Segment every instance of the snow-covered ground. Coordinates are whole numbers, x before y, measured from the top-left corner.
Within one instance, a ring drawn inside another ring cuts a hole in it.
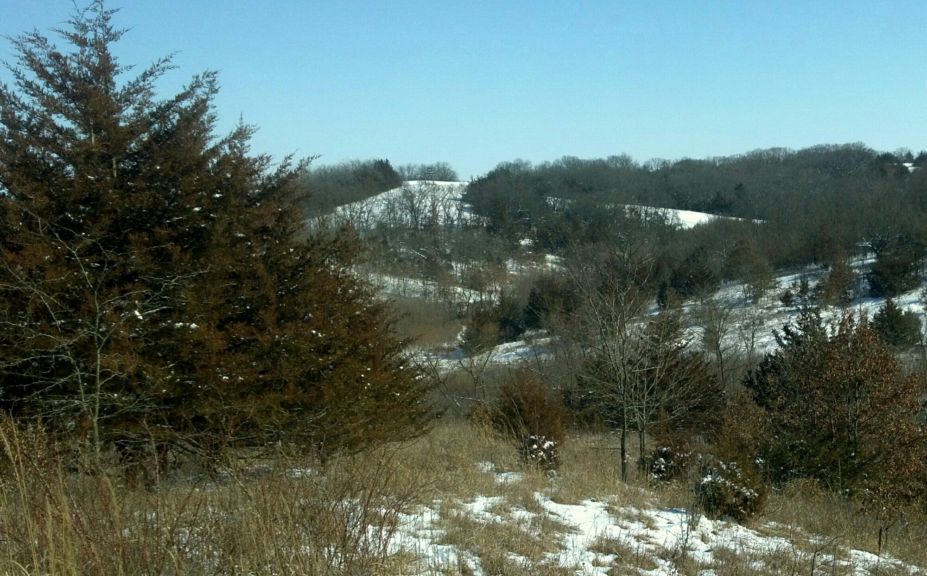
[[[360,228],[392,223],[405,226],[424,226],[426,222],[447,226],[475,223],[480,219],[462,199],[467,187],[467,182],[423,181],[406,181],[402,186],[361,201],[339,207],[335,215],[351,220]],[[755,304],[747,298],[743,284],[726,283],[711,299],[725,317],[723,346],[762,353],[771,352],[776,346],[774,331],[795,320],[800,312],[797,305],[787,306],[780,301],[781,294],[788,288],[794,293],[802,280],[807,281],[811,291],[826,273],[820,266],[809,266],[802,270],[779,275],[762,299]],[[560,257],[545,254],[542,260],[537,255],[505,261],[505,272],[499,278],[500,285],[488,287],[481,291],[460,286],[461,269],[472,269],[474,263],[449,262],[457,279],[441,285],[433,281],[386,274],[373,270],[359,271],[372,285],[385,295],[441,300],[464,306],[476,303],[497,301],[501,286],[516,276],[541,270],[554,271],[562,269]],[[529,340],[506,343],[473,360],[493,364],[516,363],[548,355],[546,343],[539,344]],[[720,219],[737,219],[701,212],[626,204],[624,209],[642,216],[657,215],[681,228],[686,229]],[[820,311],[826,322],[836,321],[848,309],[859,315],[865,313],[871,319],[884,303],[883,299],[860,296],[848,308],[825,307]],[[916,312],[924,320],[927,315],[923,301],[922,289],[918,288],[896,298],[895,302],[903,310]],[[446,371],[460,366],[465,357],[453,342],[448,344],[452,349],[427,354],[429,361],[437,360]],[[699,304],[688,302],[685,306],[692,321],[691,335],[700,337],[702,328],[697,318]],[[874,258],[858,258],[851,263],[860,278],[864,277]],[[530,256],[531,239],[524,239],[520,245]],[[858,294],[866,294],[866,287],[861,279]],[[657,313],[655,304],[650,312]]]
[[[637,214],[644,218],[651,216],[658,216],[664,218],[669,224],[681,229],[688,229],[717,220],[723,220],[742,221],[743,219],[734,217],[724,216],[702,212],[667,208],[637,205],[624,205],[626,213],[630,214]],[[759,220],[754,220],[755,223],[763,223]]]
[[[801,281],[806,280],[812,293],[819,282],[826,276],[827,271],[818,266],[809,266],[802,270],[779,275],[762,299],[755,304],[745,296],[744,285],[736,283],[727,284],[717,291],[711,299],[721,312],[727,315],[724,344],[730,347],[750,348],[757,353],[772,352],[776,346],[774,330],[781,331],[784,325],[794,322],[801,312],[797,296],[794,305],[787,306],[779,299],[787,288],[795,294]],[[871,320],[884,304],[886,299],[870,297],[864,278],[875,258],[870,256],[853,259],[850,264],[860,280],[856,291],[858,295],[847,307],[826,306],[820,307],[820,314],[825,323],[835,324],[845,312],[851,312],[857,316],[865,315]],[[900,310],[913,312],[921,318],[922,323],[927,323],[927,311],[924,304],[924,285],[893,298]],[[700,334],[701,329],[697,320],[700,303],[689,302],[684,306],[692,321],[694,334]],[[656,313],[656,305],[650,310]]]
[[[542,361],[550,358],[551,354],[549,349],[552,339],[543,332],[528,333],[521,340],[502,343],[486,351],[473,355],[469,355],[457,344],[442,349],[418,350],[414,352],[414,356],[418,361],[428,365],[433,365],[442,373],[451,372],[458,369],[479,366],[514,365]]]
[[[794,568],[812,566],[835,573],[860,575],[881,574],[888,570],[900,574],[923,574],[922,569],[885,555],[881,557],[866,551],[850,549],[799,529],[770,522],[751,528],[727,521],[713,520],[679,509],[638,507],[607,496],[571,504],[557,503],[547,491],[535,491],[535,512],[516,505],[506,507],[503,495],[484,495],[456,503],[452,514],[461,514],[478,523],[504,525],[556,543],[557,551],[548,553],[543,561],[558,565],[582,576],[595,576],[622,573],[660,576],[680,573],[677,565],[682,562],[697,566],[698,574],[711,575],[734,561],[752,570],[777,573],[785,557]],[[463,567],[473,575],[487,575],[475,549],[447,544],[441,509],[449,509],[438,501],[432,506],[421,506],[416,512],[402,514],[399,530],[391,543],[393,552],[404,551],[416,555],[422,574],[457,573]],[[522,479],[518,472],[496,471],[491,462],[477,463],[482,472],[494,474],[498,485],[503,486]],[[566,528],[566,533],[539,533],[537,518],[542,515]],[[509,552],[509,559],[522,566],[538,565],[536,562]]]
[[[498,290],[477,291],[457,285],[442,285],[433,281],[366,271],[359,272],[365,280],[383,295],[419,298],[430,300],[446,301],[458,305],[470,304],[483,302],[490,303],[496,301],[498,296]]]
[[[336,217],[350,220],[360,228],[371,228],[379,224],[390,224],[419,227],[428,222],[443,226],[452,226],[477,223],[481,219],[462,199],[469,183],[456,181],[428,181],[414,180],[404,182],[401,186],[360,201],[340,206],[335,211]],[[695,211],[639,205],[623,205],[628,214],[637,214],[642,217],[657,216],[663,218],[670,224],[682,229],[687,229],[716,220],[743,220],[738,218]],[[549,199],[553,204],[555,199]]]
[[[775,279],[772,286],[758,303],[753,303],[747,296],[743,284],[729,283],[721,287],[710,300],[723,320],[722,350],[730,352],[735,350],[763,354],[773,352],[777,345],[774,334],[787,324],[796,322],[801,309],[797,302],[787,307],[779,298],[786,289],[796,292],[800,281],[807,280],[811,292],[827,272],[816,266],[810,266],[801,271],[783,274]],[[526,333],[520,340],[503,343],[478,354],[468,355],[461,347],[462,333],[456,341],[439,348],[412,351],[414,357],[427,365],[436,367],[442,373],[479,366],[531,364],[552,358],[552,338],[544,330]],[[826,306],[819,309],[824,323],[835,324],[847,310],[858,317],[864,313],[871,320],[884,304],[884,299],[865,296],[858,298],[846,307]],[[924,288],[919,287],[894,298],[896,304],[901,310],[915,312],[927,325],[927,311],[925,307]],[[702,311],[707,302],[688,301],[683,306],[689,319],[689,333],[696,344],[701,344],[705,322]],[[449,295],[454,301],[462,302],[495,301],[489,296],[454,286]],[[855,259],[851,264],[861,279],[873,261],[872,257]],[[649,309],[649,314],[656,314],[659,309],[655,303]],[[402,292],[394,286],[385,291],[396,294]],[[432,294],[437,295],[437,287],[431,287]],[[865,286],[861,285],[859,292],[865,292]]]

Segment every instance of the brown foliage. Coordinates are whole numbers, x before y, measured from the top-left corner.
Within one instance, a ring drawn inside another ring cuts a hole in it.
[[[544,384],[536,374],[523,370],[514,372],[500,388],[493,420],[496,427],[520,442],[529,436],[542,436],[559,444],[565,439],[567,413],[561,395]]]
[[[128,455],[151,442],[215,453],[230,445],[286,441],[327,452],[418,432],[426,421],[425,382],[406,360],[386,309],[350,272],[357,244],[349,230],[305,230],[297,183],[305,165],[285,161],[273,169],[270,158],[248,154],[251,127],[241,126],[225,137],[215,136],[213,102],[218,90],[213,72],[195,78],[183,92],[164,102],[153,102],[155,80],[171,66],[164,59],[125,83],[119,81],[124,70],[110,50],[124,33],[112,26],[113,13],[97,1],[76,16],[62,36],[73,52],[63,53],[37,32],[12,40],[21,65],[12,88],[0,87],[0,362],[0,407],[19,417],[41,417],[62,436],[83,432],[99,459],[103,447],[113,442]]]
[[[829,332],[814,313],[803,315],[796,327],[788,327],[780,338],[780,350],[766,358],[747,383],[768,421],[768,432],[761,448],[771,477],[780,482],[803,477],[815,478],[831,488],[848,494],[861,496],[875,507],[886,510],[924,496],[924,471],[927,436],[920,420],[922,409],[916,375],[905,376],[891,352],[867,323],[846,314],[835,329]]]

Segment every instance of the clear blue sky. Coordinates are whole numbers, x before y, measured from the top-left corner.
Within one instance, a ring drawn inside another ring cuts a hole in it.
[[[537,162],[563,156],[596,157],[626,153],[638,160],[725,155],[776,146],[799,148],[816,144],[861,141],[878,150],[927,149],[927,1],[616,1],[562,2],[271,0],[113,0],[108,5],[122,9],[116,23],[132,29],[117,49],[124,63],[144,64],[173,51],[178,68],[164,81],[165,90],[174,90],[198,71],[218,69],[222,88],[217,104],[223,129],[228,129],[240,118],[260,128],[252,149],[272,154],[321,155],[320,163],[385,156],[395,164],[447,161],[466,179],[484,173],[500,162],[520,158]],[[36,28],[45,32],[63,23],[72,11],[72,0],[0,0],[0,34],[9,36]],[[11,59],[9,44],[4,43],[0,58]]]

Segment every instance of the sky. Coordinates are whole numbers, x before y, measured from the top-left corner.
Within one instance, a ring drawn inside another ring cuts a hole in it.
[[[165,98],[200,71],[218,70],[221,90],[216,102],[221,131],[228,131],[240,120],[258,127],[251,150],[274,155],[317,156],[316,165],[356,159],[387,158],[394,164],[448,162],[464,180],[484,174],[500,162],[521,159],[538,162],[573,156],[590,159],[626,153],[638,161],[732,155],[762,148],[862,142],[880,151],[927,149],[927,7],[925,0],[613,1],[516,1],[202,0],[108,0],[107,6],[120,9],[115,23],[130,30],[114,50],[124,63],[142,66],[173,52],[176,66],[159,84]],[[63,26],[74,10],[73,0],[0,0],[0,35],[8,37],[36,29],[46,33]],[[11,61],[14,57],[8,40],[0,39],[0,60]]]

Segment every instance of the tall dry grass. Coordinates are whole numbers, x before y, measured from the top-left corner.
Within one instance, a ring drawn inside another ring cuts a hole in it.
[[[3,460],[0,475],[0,574],[126,575],[149,574],[401,574],[403,557],[391,554],[390,542],[399,524],[401,513],[421,497],[422,485],[410,476],[401,477],[392,452],[338,458],[324,466],[277,457],[271,467],[245,466],[225,471],[221,481],[198,478],[165,480],[151,490],[128,488],[119,473],[74,471],[42,431],[27,431],[6,421],[0,424]]]
[[[258,464],[253,460],[225,468],[217,479],[198,475],[162,477],[151,490],[127,486],[117,469],[82,473],[42,432],[0,421],[0,574],[162,575],[271,574],[343,575],[354,574],[467,574],[469,567],[428,569],[413,553],[398,553],[393,543],[399,526],[424,505],[439,513],[444,536],[435,543],[462,547],[486,569],[503,574],[570,574],[547,556],[573,536],[570,529],[545,516],[535,497],[539,492],[560,503],[574,504],[590,498],[606,502],[616,521],[639,509],[685,507],[693,503],[690,484],[651,485],[642,473],[625,483],[620,480],[616,438],[607,432],[572,432],[562,445],[560,470],[554,478],[520,463],[516,445],[490,427],[459,419],[443,419],[418,440],[333,459],[324,465],[279,454]],[[878,521],[841,498],[813,486],[797,484],[771,494],[767,511],[747,525],[753,529],[795,541],[794,548],[772,551],[764,558],[718,552],[711,567],[700,565],[682,550],[666,550],[681,574],[711,569],[717,574],[809,573],[821,569],[819,549],[825,542],[828,551],[849,548],[877,551]],[[911,564],[927,567],[927,521],[915,510],[891,529],[883,551]],[[499,498],[493,509],[506,518],[508,510],[521,509],[537,514],[536,519],[487,524],[467,516],[465,505],[481,495]],[[601,541],[597,548],[621,551],[612,573],[628,573],[654,563],[633,542]],[[519,471],[517,478],[500,483],[498,472]],[[850,568],[833,568],[835,574],[849,574]],[[512,564],[512,551],[517,552],[521,563]]]

